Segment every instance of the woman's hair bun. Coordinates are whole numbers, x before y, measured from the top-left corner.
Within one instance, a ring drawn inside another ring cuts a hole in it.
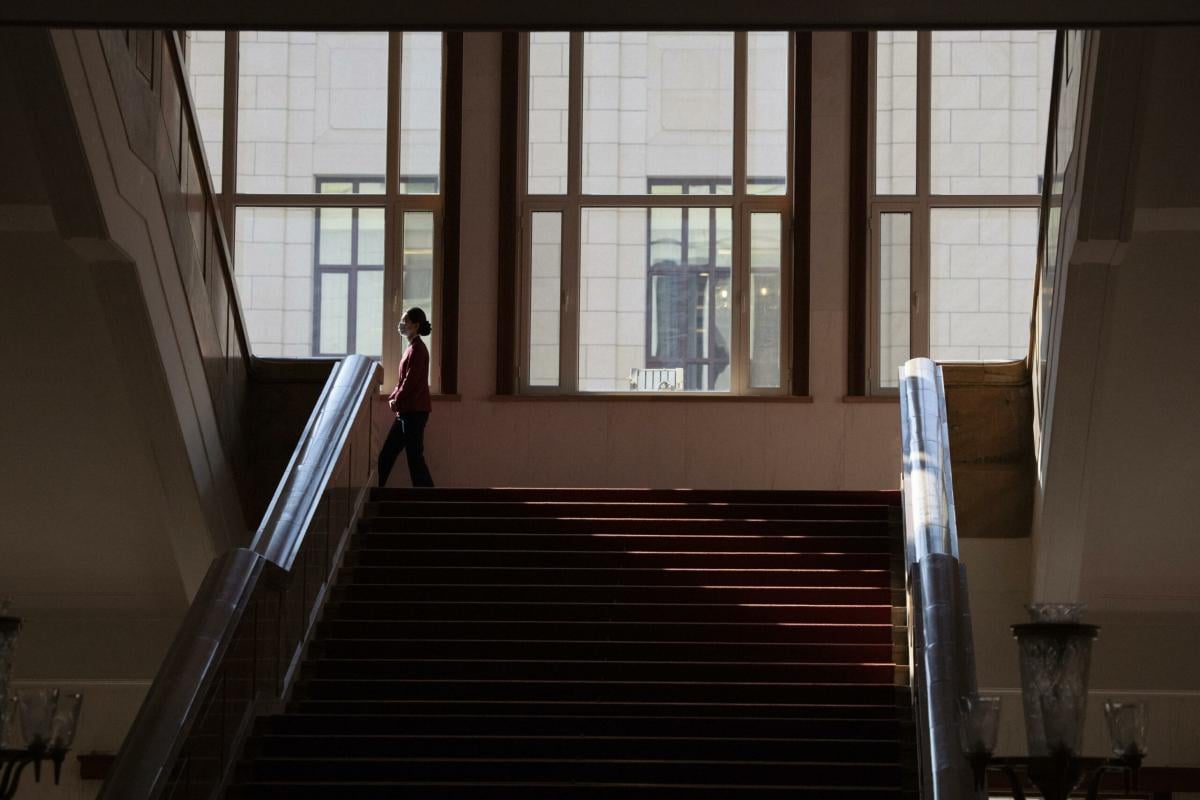
[[[418,331],[419,335],[426,336],[430,334],[432,330],[432,326],[428,321],[427,316],[423,309],[416,307],[412,307],[407,310],[404,315],[410,322],[418,325]]]

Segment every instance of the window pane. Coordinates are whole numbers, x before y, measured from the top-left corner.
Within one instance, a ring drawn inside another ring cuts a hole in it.
[[[433,303],[434,221],[432,212],[404,212],[403,234],[403,279],[402,302],[404,310],[415,306],[422,308],[433,325],[437,324]],[[432,364],[436,332],[436,328],[433,334],[424,338],[431,355]]]
[[[931,357],[937,360],[1007,360],[1025,357],[1028,353],[1038,230],[1038,209],[932,209],[931,214]]]
[[[583,192],[591,194],[647,194],[650,190],[650,179],[657,176],[702,177],[722,181],[716,191],[729,194],[732,180],[733,34],[714,32],[608,32],[585,34],[583,90]]]
[[[240,208],[236,211],[235,272],[252,351],[259,356],[309,357],[322,354],[335,355],[351,352],[380,355],[383,300],[382,270],[378,267],[359,271],[364,253],[370,256],[371,248],[363,246],[363,224],[378,216],[379,230],[366,237],[383,239],[382,211],[375,209]],[[351,248],[357,226],[358,249]]]
[[[318,210],[319,260],[322,265],[349,265],[353,263],[353,248],[352,235],[354,210],[349,208],[326,208]]]
[[[567,191],[569,66],[570,37],[568,33],[534,32],[529,35],[528,134],[528,194],[562,194]]]
[[[357,209],[357,265],[382,265],[384,261],[384,209]]]
[[[401,193],[437,193],[440,170],[440,155],[442,104],[442,34],[437,32],[406,32],[402,36],[400,163],[400,174],[409,180],[400,182]]]
[[[783,195],[786,190],[788,140],[788,95],[789,81],[788,56],[789,34],[785,32],[750,32],[748,36],[747,169],[749,194]]]
[[[313,356],[313,296],[315,211],[311,209],[279,208],[243,208],[237,209],[235,224],[235,275],[251,348],[257,356]]]
[[[343,272],[321,274],[319,293],[319,352],[323,354],[338,355],[347,353],[348,347],[348,321],[349,275]]]
[[[910,195],[916,192],[917,50],[917,33],[912,31],[881,31],[876,34],[875,151],[875,175],[876,195]]]
[[[387,33],[303,32],[244,32],[240,34],[239,69],[238,172],[237,187],[240,192],[314,192],[317,175],[340,174],[385,174],[388,38]]]
[[[718,247],[711,239],[702,246],[689,236],[688,261],[683,261],[684,219],[707,217],[708,223],[701,229],[711,238],[717,230],[729,230],[731,209],[686,209],[676,208],[584,208],[581,215],[580,294],[578,381],[580,391],[729,391],[729,337],[731,328],[730,269],[712,264],[709,257]],[[690,260],[694,242],[697,259]]]
[[[708,264],[712,262],[710,250],[713,244],[710,227],[710,218],[715,210],[706,208],[692,208],[684,211],[687,220],[688,264]]]
[[[781,215],[777,213],[755,213],[751,215],[750,234],[750,288],[751,292],[750,313],[750,385],[755,388],[776,388],[780,386],[781,328],[781,282],[782,224]]]
[[[382,352],[383,308],[383,269],[376,270],[359,270],[356,275],[356,303],[354,323],[355,329],[355,352],[366,355],[378,357]]]
[[[197,115],[206,158],[212,174],[213,186],[217,192],[221,192],[224,92],[225,33],[221,31],[192,31],[187,33],[187,68],[191,92]]]
[[[683,208],[655,208],[650,210],[650,232],[651,238],[649,256],[652,264],[664,264],[677,265],[683,263]]]
[[[932,33],[931,192],[937,194],[1040,194],[1046,147],[1046,133],[1052,74],[1055,35],[1054,31],[961,31]]]
[[[898,387],[898,368],[910,358],[910,308],[911,216],[907,213],[885,213],[880,215],[879,259],[880,269],[880,318],[879,323],[880,371],[879,382],[882,387]]]
[[[559,385],[561,276],[561,226],[562,214],[558,212],[534,212],[532,216],[532,237],[531,258],[529,384],[533,386],[555,386]]]

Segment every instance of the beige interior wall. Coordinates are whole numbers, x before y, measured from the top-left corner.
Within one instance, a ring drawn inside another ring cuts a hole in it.
[[[1093,649],[1088,717],[1083,750],[1091,756],[1108,752],[1102,705],[1108,699],[1143,701],[1147,705],[1149,755],[1146,763],[1151,766],[1200,766],[1200,673],[1195,669],[1200,648],[1200,629],[1193,615],[1176,613],[1089,611],[1084,618],[1102,628]],[[1004,540],[971,538],[960,540],[960,558],[967,568],[978,681],[981,693],[1002,696],[1001,732],[997,752],[1004,755],[1022,755],[1027,752],[1021,701],[1017,643],[1011,634],[1010,625],[1028,620],[1023,606],[1031,600],[1032,550],[1030,539]]]
[[[460,313],[460,400],[437,401],[427,433],[427,457],[439,485],[519,485],[866,489],[897,488],[900,469],[898,407],[894,404],[846,403],[847,235],[849,96],[849,34],[816,33],[813,42],[813,173],[811,361],[812,403],[714,400],[542,400],[494,398],[497,297],[500,35],[470,32],[465,38],[462,247]],[[394,472],[392,485],[408,485],[404,469]]]

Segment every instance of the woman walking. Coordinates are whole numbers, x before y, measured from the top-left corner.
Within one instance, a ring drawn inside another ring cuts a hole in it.
[[[406,452],[412,487],[433,487],[434,483],[424,458],[423,434],[431,411],[431,400],[429,388],[429,352],[421,337],[429,335],[432,329],[422,308],[413,307],[406,312],[398,326],[398,332],[408,340],[408,345],[400,361],[397,385],[389,397],[389,406],[396,416],[378,458],[378,474],[379,486],[385,486],[396,459],[402,450]]]

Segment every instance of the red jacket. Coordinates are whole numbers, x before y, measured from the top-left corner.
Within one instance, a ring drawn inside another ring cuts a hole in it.
[[[396,401],[396,413],[431,412],[432,408],[429,387],[429,351],[420,337],[416,337],[406,349],[399,363],[397,386],[389,396],[389,401]]]

